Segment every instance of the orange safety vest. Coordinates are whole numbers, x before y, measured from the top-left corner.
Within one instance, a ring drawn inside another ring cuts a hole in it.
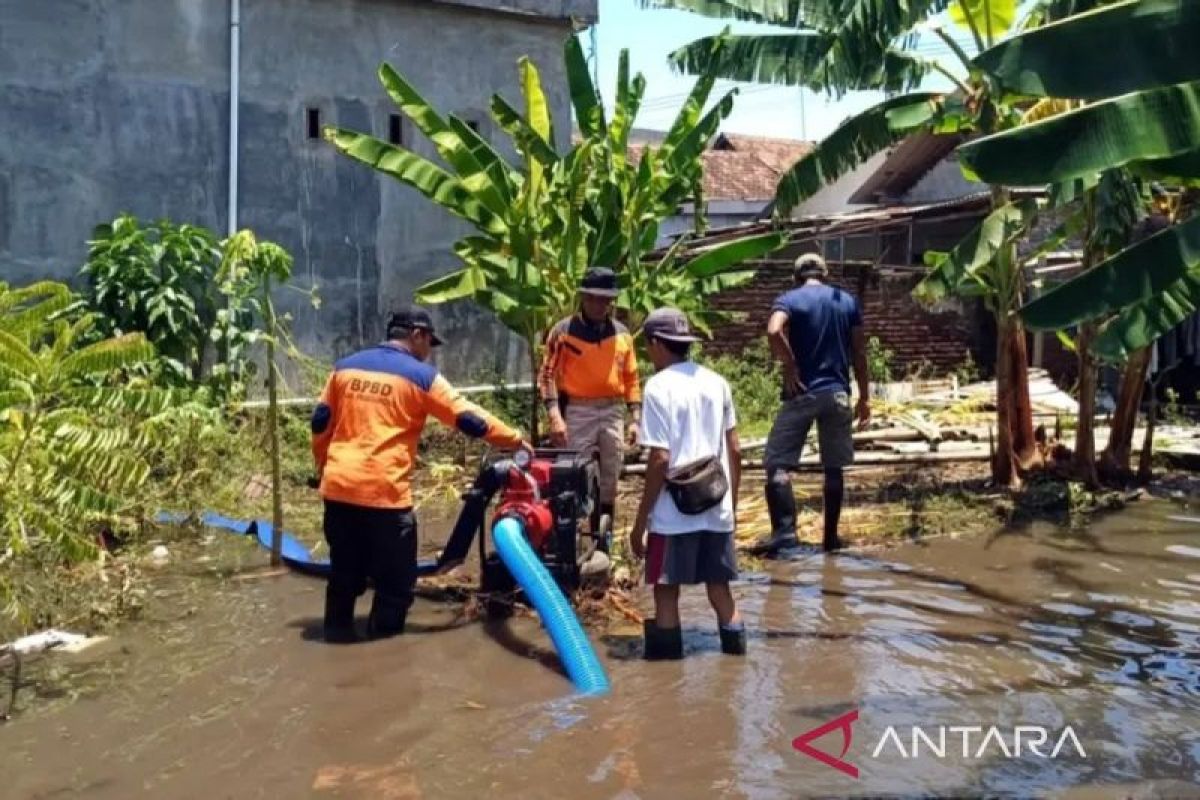
[[[545,359],[539,372],[539,390],[544,401],[556,401],[562,393],[566,395],[568,404],[574,398],[591,400],[624,399],[626,403],[639,403],[641,399],[640,380],[633,339],[626,327],[620,322],[610,319],[598,324],[586,322],[580,314],[558,322],[547,337]]]
[[[353,354],[337,362],[312,417],[312,447],[320,477],[320,494],[324,499],[375,508],[409,508],[413,505],[410,477],[415,463],[419,438],[429,415],[473,438],[481,438],[498,447],[516,447],[522,441],[519,433],[463,398],[436,370],[397,345],[386,343]]]

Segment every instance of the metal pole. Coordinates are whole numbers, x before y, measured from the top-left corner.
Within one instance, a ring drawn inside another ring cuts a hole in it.
[[[238,222],[238,188],[239,178],[238,171],[239,107],[240,39],[240,0],[231,0],[230,13],[230,76],[229,137],[228,216],[227,235],[231,236],[237,232]]]

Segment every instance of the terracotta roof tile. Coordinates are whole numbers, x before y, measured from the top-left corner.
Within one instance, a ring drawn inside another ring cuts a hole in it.
[[[813,144],[805,141],[727,134],[720,134],[709,149],[703,154],[705,200],[736,200],[769,202],[774,196],[777,183],[786,170],[798,160],[812,150]],[[631,144],[628,149],[631,160],[635,163],[639,161],[644,148],[643,144]]]

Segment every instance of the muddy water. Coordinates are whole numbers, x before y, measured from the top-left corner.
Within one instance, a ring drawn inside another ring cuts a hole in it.
[[[0,728],[0,796],[6,797],[458,797],[792,797],[818,795],[1200,796],[1200,524],[1169,521],[1173,505],[1148,502],[1076,533],[1039,525],[990,537],[944,540],[831,558],[812,553],[747,576],[736,591],[752,635],[746,659],[722,656],[703,598],[693,592],[685,604],[687,659],[678,663],[641,663],[631,631],[596,638],[615,691],[601,700],[574,700],[535,621],[522,618],[495,628],[456,620],[453,607],[418,601],[409,635],[393,641],[334,648],[315,640],[323,588],[305,577],[225,583],[203,602],[127,632],[99,655],[89,696],[62,708],[31,712]],[[844,737],[838,719],[851,734],[841,770],[799,752],[792,740],[832,720],[835,727],[810,743],[818,751],[841,757]]]

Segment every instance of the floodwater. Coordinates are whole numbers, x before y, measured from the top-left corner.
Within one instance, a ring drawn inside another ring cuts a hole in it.
[[[0,797],[97,797],[611,798],[910,796],[1200,797],[1200,524],[1168,520],[1178,507],[1145,501],[1077,532],[1040,524],[987,537],[938,540],[834,557],[808,554],[744,577],[736,592],[751,635],[747,658],[722,656],[702,591],[686,592],[685,661],[644,663],[632,630],[593,636],[615,689],[607,698],[574,699],[535,620],[520,618],[498,627],[455,622],[454,607],[418,600],[409,636],[340,648],[314,640],[322,599],[321,583],[299,576],[224,583],[208,598],[170,616],[132,626],[91,659],[92,688],[74,703],[33,709],[0,727]],[[831,731],[809,743],[841,769],[798,751],[792,740],[831,721]]]

